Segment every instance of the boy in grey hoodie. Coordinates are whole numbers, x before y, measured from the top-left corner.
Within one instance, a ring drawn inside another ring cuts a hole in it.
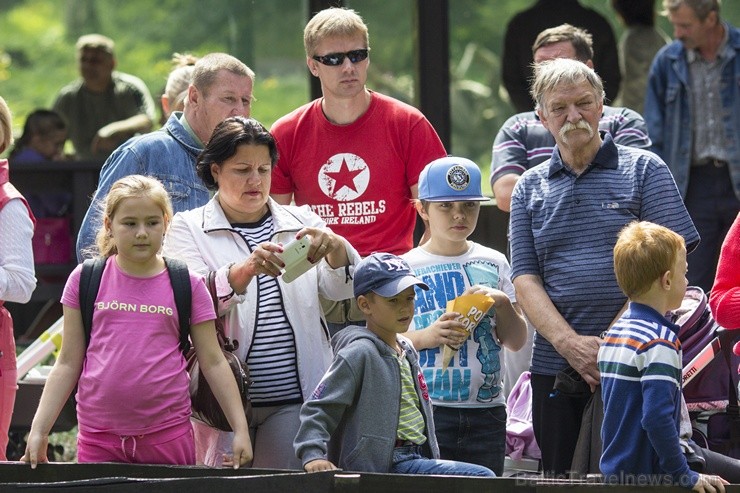
[[[426,290],[428,286],[415,277],[405,261],[390,253],[374,253],[358,263],[354,275],[354,295],[367,320],[367,327],[351,326],[336,334],[332,340],[335,355],[334,360],[309,400],[303,404],[300,415],[301,424],[294,442],[295,451],[305,470],[309,472],[337,469],[368,472],[415,474],[437,474],[494,477],[494,473],[485,467],[461,462],[440,460],[432,416],[432,409],[425,381],[418,363],[418,355],[409,340],[400,335],[408,330],[414,312],[415,284]]]

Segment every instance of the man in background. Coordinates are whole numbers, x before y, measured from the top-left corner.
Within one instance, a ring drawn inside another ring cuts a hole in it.
[[[595,11],[581,5],[578,0],[537,0],[531,7],[516,14],[508,23],[505,34],[502,61],[502,76],[504,85],[510,97],[512,105],[518,113],[528,111],[534,106],[529,94],[530,80],[532,74],[531,65],[533,60],[530,48],[540,32],[547,28],[567,23],[586,30],[594,35],[594,68],[603,80],[607,101],[613,101],[618,94],[621,78],[616,40],[611,26],[605,18]]]
[[[74,146],[77,160],[103,160],[117,147],[133,135],[150,131],[155,117],[155,106],[149,91],[143,81],[135,76],[115,71],[116,61],[114,50],[114,43],[111,39],[99,34],[91,34],[80,37],[76,44],[78,66],[81,78],[69,84],[61,89],[52,108],[64,117],[67,122],[70,139]]]
[[[78,261],[95,254],[95,234],[99,229],[101,218],[101,204],[111,187],[118,179],[133,174],[153,176],[163,183],[171,198],[174,212],[189,210],[206,204],[210,198],[210,194],[196,172],[196,159],[218,124],[229,116],[250,116],[254,78],[254,72],[237,58],[224,53],[211,53],[201,58],[195,65],[183,112],[173,112],[163,128],[130,140],[118,148],[106,161],[101,171],[98,187],[83,221],[77,241]]]
[[[690,285],[699,286],[707,292],[712,288],[722,242],[740,209],[740,76],[740,29],[720,20],[720,0],[663,0],[664,10],[674,27],[675,41],[658,52],[651,67],[645,105],[645,117],[653,143],[652,150],[668,164],[688,210],[701,236],[701,243],[688,259],[688,277]]]

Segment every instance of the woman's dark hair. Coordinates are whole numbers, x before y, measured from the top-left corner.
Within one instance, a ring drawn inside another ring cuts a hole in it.
[[[627,26],[641,25],[651,27],[655,24],[655,0],[612,0],[612,6],[617,13],[623,18],[624,22]]]
[[[198,157],[196,165],[197,172],[206,187],[210,190],[217,190],[218,186],[213,177],[210,169],[212,164],[220,165],[235,154],[239,145],[262,145],[268,147],[272,167],[277,162],[278,153],[275,139],[269,131],[257,120],[240,116],[227,118],[217,125],[208,143]]]
[[[48,136],[51,132],[66,129],[66,124],[63,118],[57,113],[53,111],[44,109],[37,109],[29,114],[25,122],[22,135],[16,141],[14,147],[9,157],[13,156],[27,146],[34,135],[44,137]]]

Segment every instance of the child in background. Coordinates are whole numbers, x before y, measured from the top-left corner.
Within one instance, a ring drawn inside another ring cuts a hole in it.
[[[494,473],[485,467],[459,462],[439,460],[431,407],[425,381],[418,364],[418,353],[404,336],[413,315],[415,284],[426,290],[426,285],[414,276],[405,261],[390,253],[374,253],[361,261],[354,270],[354,294],[367,322],[367,327],[351,326],[337,333],[332,340],[335,355],[334,360],[311,397],[301,408],[301,424],[294,443],[297,456],[307,472],[337,469],[335,463],[344,470],[404,474],[438,474],[493,477]]]
[[[468,240],[476,226],[482,201],[490,200],[481,194],[481,174],[477,165],[468,159],[450,156],[430,162],[419,176],[417,210],[422,219],[429,224],[430,240],[402,256],[408,263],[416,275],[431,288],[428,292],[417,291],[413,321],[407,336],[420,352],[420,362],[434,407],[434,419],[441,458],[470,462],[490,468],[499,476],[503,473],[507,416],[501,378],[500,350],[502,345],[513,351],[519,350],[526,341],[526,323],[517,305],[508,262],[502,253]],[[493,297],[494,305],[470,333],[464,332],[459,313],[445,312],[447,303],[460,295],[481,294]],[[448,367],[443,370],[441,345],[459,348]]]
[[[686,276],[687,268],[685,243],[681,236],[667,228],[645,221],[629,223],[620,233],[614,249],[614,268],[618,284],[629,299],[629,307],[608,331],[598,353],[598,363],[604,407],[602,430],[603,449],[600,466],[606,482],[643,485],[663,481],[698,491],[724,491],[725,481],[717,476],[699,474],[690,469],[679,442],[682,363],[681,346],[677,336],[679,328],[663,315],[681,306],[687,284]]]
[[[194,436],[190,421],[191,409],[185,360],[179,346],[180,332],[173,292],[164,261],[159,252],[172,212],[168,194],[160,182],[150,177],[132,175],[116,181],[105,200],[102,226],[97,235],[98,249],[107,260],[96,299],[90,340],[87,346],[79,306],[81,265],[69,276],[62,298],[64,314],[63,344],[59,357],[48,378],[32,426],[23,460],[35,467],[38,462],[47,462],[48,433],[75,385],[79,428],[78,444],[78,462],[112,462],[185,465],[195,464]],[[211,298],[202,279],[191,274],[192,307],[190,335],[202,370],[235,433],[232,445],[234,457],[227,460],[236,467],[251,460],[252,452],[248,426],[235,380],[218,344],[214,324],[215,315]]]
[[[9,156],[9,160],[13,163],[40,162],[62,160],[64,145],[67,138],[67,129],[66,124],[60,115],[52,110],[38,109],[28,115],[23,129],[23,133],[17,141]]]

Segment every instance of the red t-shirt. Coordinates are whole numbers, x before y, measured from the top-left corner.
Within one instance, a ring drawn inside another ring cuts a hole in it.
[[[351,124],[341,126],[330,123],[322,113],[320,98],[277,120],[271,130],[277,141],[280,159],[273,171],[271,194],[293,193],[296,205],[309,204],[313,211],[323,218],[331,229],[344,237],[364,256],[378,250],[401,255],[412,248],[416,213],[412,204],[410,188],[417,183],[419,174],[426,164],[447,154],[435,130],[419,110],[392,98],[373,92],[370,106],[364,115]]]

